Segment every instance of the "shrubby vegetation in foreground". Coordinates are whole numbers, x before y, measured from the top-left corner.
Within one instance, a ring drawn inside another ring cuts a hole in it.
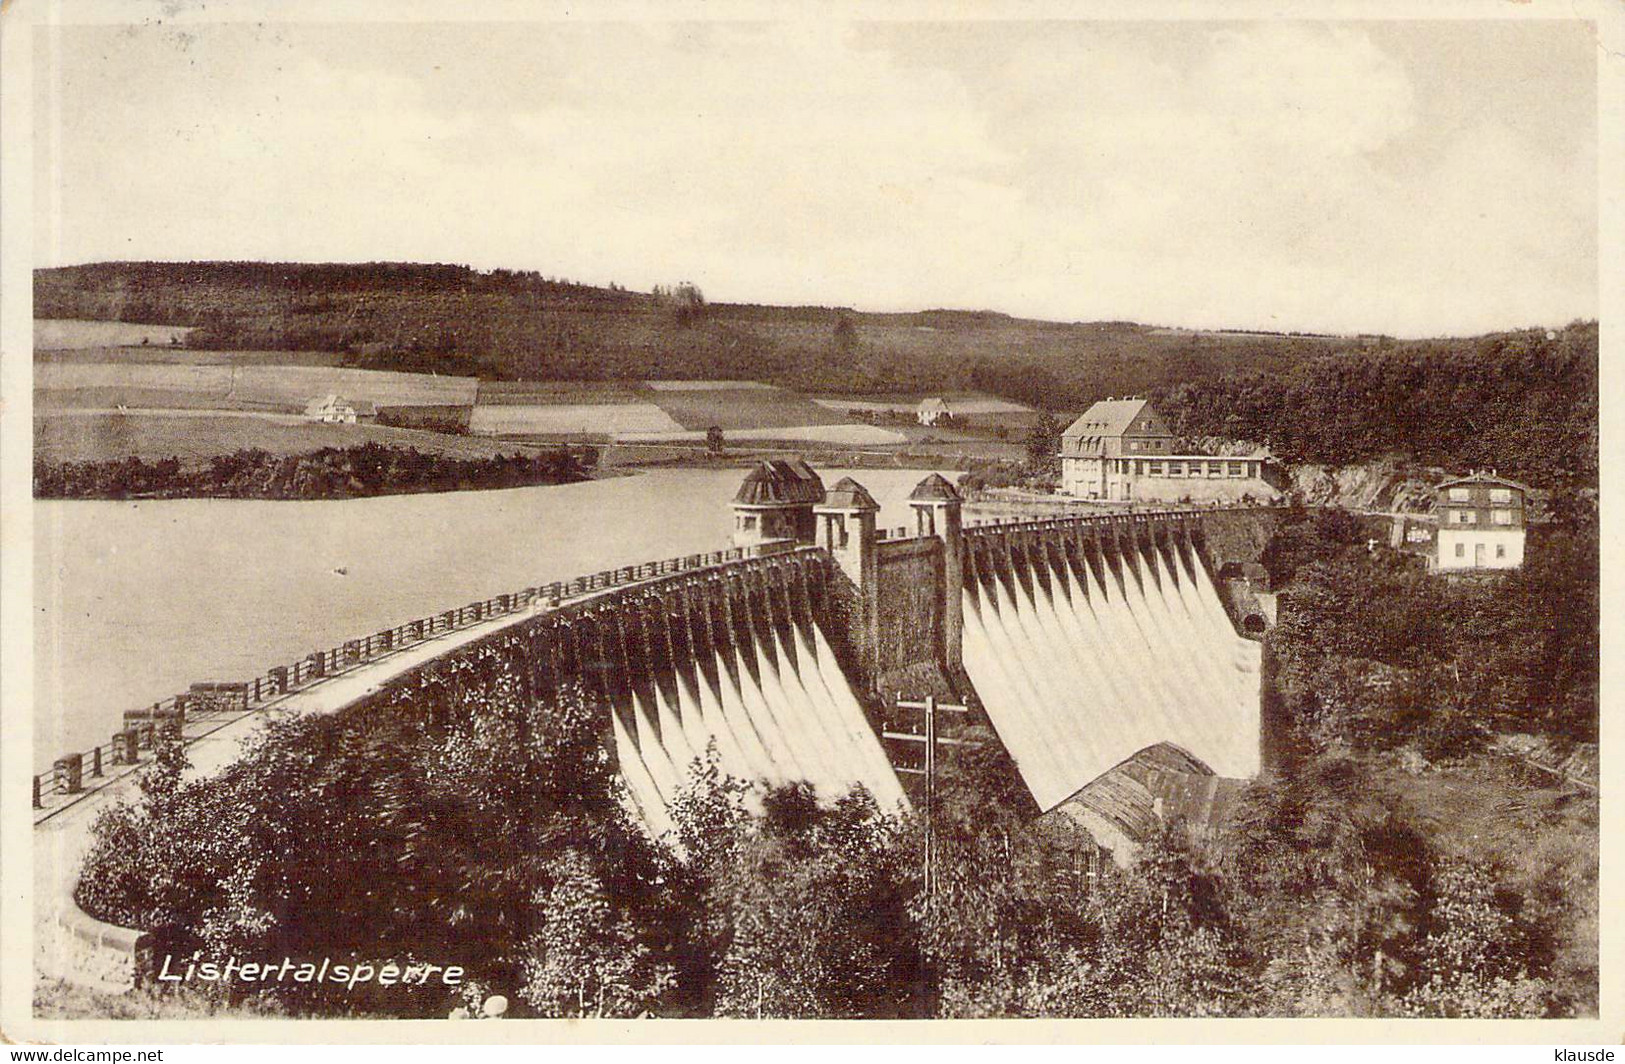
[[[35,498],[76,499],[179,498],[334,499],[410,493],[506,488],[579,482],[588,478],[592,454],[565,448],[536,453],[464,459],[371,442],[344,448],[327,447],[300,455],[278,455],[255,448],[212,457],[206,466],[188,468],[175,457],[149,462],[136,457],[96,462],[34,463]]]
[[[153,931],[156,955],[339,957],[375,962],[462,964],[481,993],[504,993],[522,1014],[554,1016],[916,1017],[921,1016],[1549,1016],[1594,1014],[1597,1006],[1596,800],[1483,750],[1509,728],[1573,750],[1595,737],[1595,626],[1594,525],[1560,529],[1535,545],[1527,574],[1440,585],[1353,544],[1337,518],[1302,517],[1278,541],[1269,561],[1289,584],[1288,614],[1270,639],[1279,674],[1277,767],[1247,789],[1214,837],[1194,839],[1177,823],[1145,847],[1136,865],[1089,881],[1073,835],[1037,813],[996,743],[948,758],[938,806],[938,890],[929,906],[921,890],[921,823],[880,807],[863,791],[821,803],[803,786],[782,787],[755,798],[707,762],[673,811],[676,836],[651,841],[628,818],[606,750],[607,709],[576,688],[535,694],[502,663],[477,683],[395,707],[282,723],[226,775],[182,783],[179,751],[169,751],[139,803],[105,814],[80,889],[80,903],[101,917]],[[287,985],[267,989],[253,1005],[297,1014],[444,1015],[461,1001],[448,990]],[[1380,664],[1386,686],[1349,683]],[[212,991],[245,1002],[252,987]]]

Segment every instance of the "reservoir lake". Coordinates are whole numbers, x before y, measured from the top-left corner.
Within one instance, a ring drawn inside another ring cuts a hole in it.
[[[621,566],[728,547],[732,501],[745,469],[663,469],[570,485],[333,501],[185,500],[115,501],[35,501],[34,505],[34,762],[43,771],[55,756],[106,742],[124,712],[180,692],[193,682],[244,680],[323,648],[489,596]],[[906,497],[926,471],[819,469],[827,487],[848,472],[867,487],[882,507],[881,528],[913,524]]]

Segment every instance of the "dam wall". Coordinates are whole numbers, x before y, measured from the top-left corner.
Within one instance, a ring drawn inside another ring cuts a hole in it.
[[[816,543],[779,539],[524,590],[347,642],[243,683],[202,685],[126,727],[106,751],[71,756],[35,781],[36,824],[63,835],[60,853],[77,854],[95,807],[129,793],[161,718],[180,727],[248,730],[260,711],[303,700],[315,712],[409,714],[434,724],[471,711],[493,690],[517,688],[530,698],[578,685],[602,711],[601,734],[637,818],[656,836],[672,829],[669,806],[712,750],[723,773],[760,785],[807,781],[826,799],[861,784],[888,810],[909,804],[882,730],[912,730],[917,721],[894,712],[897,696],[959,701],[1005,746],[1040,810],[1054,810],[1151,749],[1163,750],[1155,771],[1242,779],[1258,771],[1259,645],[1242,637],[1221,593],[1220,568],[1255,566],[1280,516],[1266,508],[1079,515],[964,525],[957,490],[936,474],[916,488],[914,529],[876,530],[874,501],[854,481],[841,483],[809,515],[784,527],[813,529]],[[65,861],[55,903],[42,908],[41,970],[106,987],[126,981],[139,935],[92,920],[72,905],[77,863]],[[753,502],[757,514],[777,504],[766,489]]]
[[[306,713],[343,713],[363,727],[369,714],[403,715],[432,727],[474,711],[493,692],[507,689],[538,699],[567,686],[579,686],[601,711],[600,734],[634,813],[652,834],[671,828],[667,806],[712,748],[722,772],[757,784],[808,780],[827,799],[862,784],[886,810],[908,802],[878,738],[878,728],[847,676],[862,674],[846,638],[842,585],[827,552],[780,543],[629,567],[476,604],[447,614],[444,628],[412,630],[413,640],[362,641],[362,653],[334,652],[323,665],[298,668],[297,686],[243,705],[241,684],[224,685],[237,700],[227,712],[166,717],[188,744],[195,771],[220,772],[249,747],[262,719]],[[106,805],[139,797],[140,775],[151,763],[156,724],[148,722],[129,761],[106,760],[106,776],[81,781],[36,777],[34,957],[40,973],[104,992],[128,991],[141,978],[144,932],[100,921],[79,909],[73,896],[96,816]]]
[[[1231,567],[1241,568],[1258,565],[1267,545],[1281,524],[1286,509],[1281,507],[1259,507],[1240,509],[1216,509],[1201,512],[1197,535],[1201,552],[1216,574]]]
[[[705,571],[657,579],[552,610],[460,649],[396,680],[374,697],[378,709],[439,715],[457,712],[458,700],[508,678],[534,697],[576,683],[603,709],[606,744],[638,817],[655,836],[673,828],[667,810],[713,748],[722,772],[755,784],[811,783],[822,798],[832,799],[861,784],[887,809],[908,804],[862,701],[842,668],[837,627],[827,608],[832,570],[828,555],[813,548],[733,562]]]
[[[1099,777],[1153,746],[1166,744],[1189,755],[1203,771],[1231,778],[1249,778],[1259,767],[1260,645],[1237,633],[1203,556],[1204,513],[1069,518],[966,530],[963,666],[995,731],[1041,810],[1053,809]]]
[[[908,672],[939,663],[944,645],[944,584],[945,574],[943,542],[935,537],[919,536],[880,542],[877,549],[878,611],[877,625],[878,639],[873,667],[876,673],[873,686],[882,692],[893,690]]]

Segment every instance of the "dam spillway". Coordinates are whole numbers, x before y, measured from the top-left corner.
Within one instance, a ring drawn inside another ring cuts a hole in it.
[[[829,801],[861,785],[887,810],[908,802],[859,698],[837,659],[820,615],[828,567],[814,557],[675,582],[624,602],[604,616],[599,646],[607,648],[601,697],[609,707],[615,755],[629,797],[641,819],[655,835],[672,829],[668,809],[713,748],[721,769],[738,779],[769,786],[805,781]]]
[[[962,592],[964,668],[990,721],[1040,808],[1048,811],[1109,770],[1143,750],[1164,742],[1177,746],[1220,776],[1247,778],[1258,772],[1261,647],[1237,634],[1193,540],[1181,535],[1106,537],[1058,534],[977,537],[972,529]]]
[[[896,696],[954,699],[970,706],[972,722],[989,725],[1041,810],[1059,810],[1121,859],[1165,817],[1162,795],[1206,794],[1255,774],[1259,764],[1260,647],[1240,636],[1211,573],[1255,566],[1277,518],[1264,508],[1099,514],[963,526],[959,492],[939,474],[925,478],[910,497],[916,528],[877,529],[875,502],[857,482],[844,478],[828,491],[800,462],[753,474],[736,499],[736,545],[733,549],[635,566],[497,597],[357,639],[245,682],[195,685],[120,732],[130,755],[95,788],[80,788],[80,769],[101,780],[100,756],[69,754],[35,784],[36,828],[51,838],[57,859],[36,866],[55,878],[45,890],[35,957],[42,970],[91,985],[127,985],[137,967],[139,931],[108,926],[79,911],[71,889],[96,811],[138,783],[159,717],[185,724],[200,704],[225,698],[238,718],[218,730],[249,746],[257,709],[344,713],[364,730],[369,714],[407,714],[429,729],[473,712],[492,694],[583,690],[631,811],[652,835],[671,831],[671,806],[713,749],[719,771],[757,787],[804,781],[826,802],[862,785],[884,810],[907,804],[893,742],[915,722],[888,718]]]

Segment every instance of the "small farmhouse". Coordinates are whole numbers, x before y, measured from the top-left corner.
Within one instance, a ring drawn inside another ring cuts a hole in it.
[[[934,426],[953,419],[953,414],[945,399],[938,397],[930,397],[921,401],[916,414],[918,423],[924,426]]]
[[[344,424],[352,424],[375,419],[376,409],[370,401],[352,402],[334,393],[310,400],[305,409],[305,417],[309,420],[327,423]]]
[[[1245,456],[1174,454],[1174,435],[1145,398],[1131,397],[1097,402],[1063,432],[1060,453],[1063,492],[1076,497],[1123,502],[1232,502],[1247,497],[1261,501],[1273,500],[1280,494],[1269,481],[1275,461],[1266,449]]]
[[[1435,505],[1438,524],[1435,568],[1442,571],[1472,569],[1506,569],[1520,566],[1523,560],[1526,530],[1526,509],[1529,487],[1488,470],[1448,481],[1438,486]]]

